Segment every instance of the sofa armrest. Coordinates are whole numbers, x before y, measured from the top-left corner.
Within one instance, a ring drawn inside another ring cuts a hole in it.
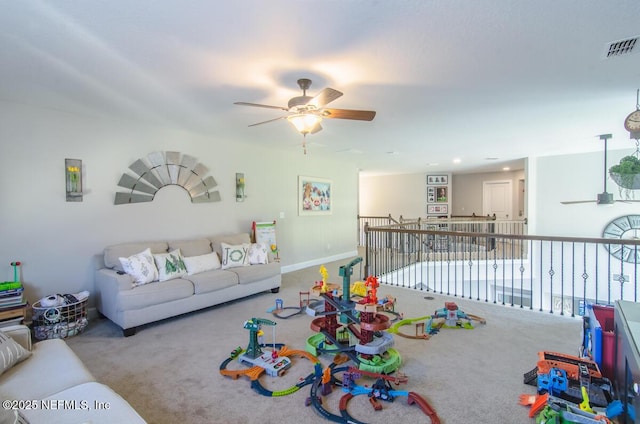
[[[30,351],[32,350],[32,341],[30,328],[24,325],[19,324],[15,325],[8,326],[1,328],[2,332],[9,336],[27,350]]]
[[[134,278],[128,274],[124,273],[120,273],[113,269],[103,268],[96,272],[95,282],[97,286],[105,288],[109,290],[120,291],[131,290],[133,287]]]

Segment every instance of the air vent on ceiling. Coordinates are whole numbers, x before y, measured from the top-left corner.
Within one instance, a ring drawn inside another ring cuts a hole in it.
[[[605,53],[605,58],[610,58],[614,57],[625,56],[633,53],[637,53],[638,49],[638,40],[640,36],[635,37],[626,39],[612,42],[607,46]]]

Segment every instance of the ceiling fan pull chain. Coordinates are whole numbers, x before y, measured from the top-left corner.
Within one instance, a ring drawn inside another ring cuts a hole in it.
[[[640,89],[637,89],[637,102],[636,106],[637,110],[640,110]]]

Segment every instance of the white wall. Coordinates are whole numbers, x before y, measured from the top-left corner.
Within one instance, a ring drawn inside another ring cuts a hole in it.
[[[452,212],[453,215],[483,215],[483,182],[510,180],[512,181],[512,204],[513,216],[509,219],[517,219],[524,218],[518,215],[518,180],[526,178],[523,170],[513,171],[484,173],[464,174],[455,174],[452,178],[452,193],[453,197]]]
[[[406,218],[426,217],[426,174],[416,174],[389,175],[379,176],[360,176],[359,205],[360,209],[359,214],[365,216],[386,216],[390,214],[396,219],[401,215]]]
[[[386,216],[390,214],[396,218],[401,215],[406,218],[426,217],[426,173],[415,173],[411,174],[376,176],[361,176],[359,197],[360,207],[360,215],[369,216]],[[474,213],[482,216],[483,188],[483,182],[490,181],[511,179],[513,183],[513,209],[516,214],[518,209],[517,197],[518,179],[524,178],[524,171],[503,172],[453,175],[444,172],[450,176],[449,194],[451,209],[450,213],[454,215],[470,215]]]
[[[14,279],[10,261],[22,261],[22,279],[31,303],[51,293],[72,293],[84,290],[93,291],[95,259],[106,245],[130,241],[178,239],[250,230],[251,222],[276,220],[278,244],[284,270],[352,255],[356,252],[358,173],[350,163],[324,160],[287,145],[280,151],[272,151],[255,144],[243,144],[239,140],[219,139],[215,134],[205,137],[168,128],[144,126],[135,122],[105,120],[89,116],[77,116],[49,109],[2,103],[0,107],[0,136],[2,140],[0,159],[0,236],[0,281]],[[152,202],[114,206],[115,191],[125,191],[117,186],[120,177],[134,161],[156,151],[176,151],[196,157],[216,180],[222,197],[222,202],[198,204],[191,203],[188,194],[179,186],[161,188]],[[330,178],[333,182],[333,215],[302,217],[297,215],[297,175]],[[65,202],[64,158],[82,159],[84,168],[84,202]],[[235,202],[235,172],[245,172],[247,200]]]
[[[640,203],[616,203],[610,206],[603,206],[592,203],[562,205],[561,201],[580,200],[596,200],[597,194],[603,192],[603,151],[582,154],[527,158],[525,171],[453,175],[451,195],[453,215],[479,214],[482,210],[482,181],[512,179],[514,183],[514,211],[517,211],[517,179],[526,178],[526,214],[529,222],[528,229],[529,234],[574,237],[601,237],[604,226],[616,217],[628,214],[640,214]],[[409,218],[425,216],[424,209],[426,195],[425,174],[405,174],[405,175],[360,177],[360,214],[372,216],[403,216]],[[607,168],[617,163],[622,157],[633,153],[633,149],[609,150]],[[607,178],[607,189],[617,199],[621,198],[618,187],[611,179]],[[635,196],[640,201],[640,195]]]
[[[640,213],[640,203],[617,203],[608,206],[589,203],[566,205],[561,204],[562,201],[587,200],[596,200],[598,193],[603,192],[604,180],[604,166],[603,151],[583,154],[538,157],[535,163],[537,180],[533,195],[537,198],[536,211],[536,234],[543,235],[573,236],[580,237],[601,237],[604,226],[613,219],[622,215]],[[631,154],[631,149],[608,151],[607,169],[618,162],[621,157]],[[614,199],[621,199],[618,187],[612,180],[607,177],[607,191],[614,194]]]

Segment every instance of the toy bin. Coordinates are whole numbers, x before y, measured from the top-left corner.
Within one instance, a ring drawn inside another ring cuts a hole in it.
[[[584,351],[586,356],[590,357],[593,361],[597,363],[603,376],[613,381],[615,372],[614,367],[615,357],[614,306],[600,305],[589,303],[586,310],[584,328],[585,328],[584,339]]]
[[[87,304],[88,298],[83,300],[73,303],[52,307],[43,307],[39,301],[34,303],[32,307],[32,319],[35,338],[41,340],[47,339],[62,338],[62,339],[76,335],[83,331],[88,324],[87,313]]]

